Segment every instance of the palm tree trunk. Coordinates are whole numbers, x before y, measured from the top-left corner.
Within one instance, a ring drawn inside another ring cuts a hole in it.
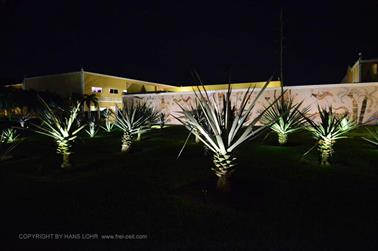
[[[84,120],[85,117],[85,105],[83,101],[81,103],[81,115]]]
[[[87,103],[88,113],[88,121],[90,121],[91,117],[91,103]]]
[[[229,175],[223,175],[219,177],[218,178],[216,186],[216,189],[221,192],[224,193],[230,192],[231,190],[231,184],[229,180]]]
[[[132,136],[126,131],[125,131],[122,138],[122,144],[121,151],[123,152],[127,152],[131,146],[132,144]]]
[[[66,169],[71,168],[71,164],[69,156],[71,154],[64,153],[66,154],[61,155],[63,156],[63,160],[61,166],[61,168]]]
[[[223,192],[227,192],[231,191],[231,185],[229,181],[230,176],[233,172],[236,165],[236,158],[230,153],[223,154],[221,153],[215,153],[213,157],[213,161],[215,166],[212,170],[213,170],[218,178],[217,185],[216,187],[218,191]]]
[[[62,156],[62,161],[61,168],[66,169],[70,168],[71,166],[70,158],[69,157],[71,153],[70,150],[69,152],[71,146],[69,141],[65,139],[62,139],[64,140],[58,142],[57,153],[61,154]]]
[[[283,145],[287,143],[288,139],[288,135],[285,133],[278,133],[278,141],[280,145]]]
[[[334,150],[333,149],[334,140],[319,140],[318,145],[319,145],[318,149],[320,152],[320,162],[321,166],[330,166],[330,158],[332,155]]]

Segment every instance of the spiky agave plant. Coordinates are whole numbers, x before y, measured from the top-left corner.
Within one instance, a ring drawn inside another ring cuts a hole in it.
[[[195,104],[193,107],[190,103],[190,109],[192,113],[192,116],[200,123],[202,127],[207,127],[205,115],[203,112],[201,107],[198,101],[196,100],[195,99]],[[200,142],[200,140],[197,136],[198,132],[196,133],[194,133],[194,131],[195,131],[199,130],[197,128],[193,128],[193,133],[193,134],[195,137],[195,142],[198,143]]]
[[[115,125],[123,131],[121,152],[127,152],[135,140],[140,140],[141,134],[151,129],[151,126],[156,123],[159,116],[159,113],[149,106],[144,102],[133,100],[126,101],[122,110],[117,109],[116,116],[116,120]],[[134,137],[138,134],[137,138]]]
[[[114,122],[114,113],[108,108],[107,108],[104,113],[105,121],[105,126],[101,126],[105,131],[110,133],[113,129],[114,125],[113,120]]]
[[[80,103],[78,103],[74,106],[68,111],[61,109],[64,114],[59,114],[55,111],[42,99],[41,100],[44,109],[39,112],[39,116],[42,122],[40,125],[32,124],[33,128],[32,130],[37,133],[53,138],[57,146],[57,153],[61,155],[63,159],[61,167],[65,169],[71,167],[71,163],[69,157],[71,153],[71,147],[73,142],[77,137],[78,132],[82,130],[86,126],[84,125],[74,129],[74,125],[76,125],[75,121],[79,113],[80,107]]]
[[[97,134],[98,130],[96,125],[95,122],[92,121],[88,123],[88,129],[84,131],[89,135],[90,138],[96,137],[94,136]]]
[[[12,157],[10,154],[14,149],[17,145],[17,143],[15,142],[10,143],[6,143],[6,141],[5,137],[3,133],[0,133],[0,161],[6,160],[12,158]]]
[[[18,121],[19,123],[22,128],[24,128],[27,121],[31,119],[31,117],[32,117],[30,113],[28,113],[23,115],[18,119]]]
[[[214,96],[210,97],[203,85],[195,91],[196,99],[204,116],[204,122],[196,115],[196,111],[193,107],[185,108],[178,103],[181,108],[181,116],[176,118],[192,133],[198,137],[213,153],[213,160],[214,166],[212,169],[218,178],[217,185],[217,189],[221,191],[226,191],[230,190],[229,179],[236,167],[236,158],[234,153],[235,149],[248,140],[255,139],[268,125],[263,125],[257,129],[256,124],[264,114],[274,103],[274,102],[252,120],[249,117],[257,101],[269,83],[271,79],[269,79],[251,103],[250,100],[254,90],[250,88],[246,91],[238,109],[236,110],[231,101],[232,90],[230,84],[227,93],[223,95],[221,103],[217,102]],[[205,121],[208,126],[204,126]]]
[[[366,128],[370,136],[369,138],[363,137],[361,138],[368,142],[376,146],[377,148],[378,146],[378,129],[371,130],[368,128]]]
[[[268,125],[275,121],[270,127],[277,135],[279,144],[283,145],[287,143],[289,134],[293,133],[304,128],[306,121],[305,117],[308,113],[311,107],[302,107],[303,101],[296,103],[294,102],[294,98],[291,96],[285,97],[283,94],[276,103],[268,109],[262,118],[261,123]]]
[[[4,142],[2,143],[12,143],[16,141],[16,140],[19,136],[19,134],[18,134],[16,129],[12,128],[8,128],[2,132],[2,139],[0,139]]]
[[[322,108],[318,106],[319,117],[320,121],[318,122],[313,121],[311,118],[306,117],[308,124],[307,130],[312,133],[313,137],[317,140],[317,147],[320,154],[320,164],[323,166],[330,166],[330,159],[334,152],[334,145],[337,140],[343,138],[347,138],[346,134],[353,129],[356,128],[356,124],[353,120],[349,119],[348,114],[338,115],[334,113],[331,106],[327,108]]]

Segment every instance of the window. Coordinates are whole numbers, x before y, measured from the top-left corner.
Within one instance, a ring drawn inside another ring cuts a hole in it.
[[[372,67],[372,71],[374,75],[377,75],[378,73],[378,64],[373,64]]]
[[[124,95],[127,94],[128,91],[127,90],[123,90],[122,94]]]
[[[118,94],[118,89],[116,89],[110,88],[109,93],[112,94]]]
[[[100,87],[91,87],[92,94],[93,93],[102,93],[102,88]]]

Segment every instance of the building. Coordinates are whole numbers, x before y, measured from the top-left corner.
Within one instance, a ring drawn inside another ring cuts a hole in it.
[[[129,94],[146,93],[179,92],[183,92],[192,91],[195,86],[185,86],[181,87],[177,86],[139,80],[132,79],[85,71],[83,69],[79,71],[74,72],[25,78],[21,86],[19,83],[17,87],[21,87],[26,90],[47,91],[63,97],[70,97],[73,95],[96,94],[99,104],[100,110],[107,108],[114,109],[116,105],[120,107],[122,106],[122,97]],[[246,83],[232,83],[232,89],[242,89],[251,86],[261,87],[266,82],[250,82]],[[209,90],[222,90],[227,89],[228,85],[226,84],[217,84],[215,85],[204,85]],[[276,87],[280,86],[280,81],[272,81],[269,85],[269,87]],[[95,110],[95,107],[91,107],[91,110]]]
[[[352,83],[373,82],[378,82],[378,59],[362,59],[361,54],[358,60],[356,61],[352,67],[348,66],[347,72],[343,79],[342,78],[342,83]]]

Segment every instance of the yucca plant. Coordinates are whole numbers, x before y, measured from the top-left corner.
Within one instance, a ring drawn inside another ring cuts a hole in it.
[[[323,166],[330,166],[330,159],[334,152],[334,145],[337,140],[343,138],[347,138],[346,134],[350,131],[356,127],[356,123],[349,118],[348,114],[338,115],[333,112],[332,107],[324,108],[318,107],[319,116],[320,121],[316,122],[310,118],[306,117],[308,124],[307,130],[312,133],[313,137],[317,140],[317,147],[320,154],[320,164]]]
[[[271,124],[273,120],[275,122],[270,126],[271,130],[277,134],[279,144],[283,145],[287,143],[289,134],[293,133],[304,128],[306,121],[305,117],[308,113],[311,107],[302,107],[303,101],[296,103],[294,102],[294,98],[291,96],[286,97],[282,94],[281,97],[271,108],[267,110],[263,117],[261,122],[266,125]]]
[[[14,149],[17,145],[17,143],[13,141],[12,143],[7,143],[5,137],[3,133],[0,133],[0,161],[3,161],[12,158],[12,157],[10,154]]]
[[[204,114],[200,105],[198,101],[196,100],[194,106],[190,105],[190,109],[195,120],[196,120],[200,123],[203,128],[207,127],[205,114]],[[198,143],[200,142],[200,140],[197,136],[198,132],[196,133],[193,132],[193,134],[195,137],[195,142]],[[193,131],[197,131],[198,130],[197,128],[193,128]],[[206,145],[205,146],[206,148]]]
[[[149,106],[146,103],[134,100],[126,101],[122,110],[117,109],[116,116],[116,120],[115,125],[123,131],[121,152],[125,152],[129,150],[135,140],[139,139],[140,141],[141,134],[151,129],[151,126],[156,123],[159,117],[159,113]],[[138,134],[137,138],[134,137]]]
[[[1,134],[1,139],[3,143],[12,143],[16,141],[16,140],[19,136],[16,129],[12,128],[6,128]]]
[[[28,113],[23,115],[18,119],[18,121],[19,123],[22,128],[24,128],[27,121],[31,119],[31,117],[32,117],[30,113]]]
[[[368,142],[376,146],[377,148],[378,146],[378,129],[371,130],[368,128],[366,128],[370,136],[369,138],[363,137],[361,138]]]
[[[97,134],[98,130],[96,125],[95,122],[92,121],[88,123],[88,129],[84,131],[89,135],[90,138],[96,137],[94,136]]]
[[[108,108],[107,108],[104,113],[105,121],[105,126],[101,126],[105,131],[110,133],[113,129],[114,125],[114,122],[112,121],[116,120],[114,118],[114,113]]]
[[[74,106],[68,111],[61,109],[58,111],[53,110],[42,98],[41,100],[44,109],[39,112],[39,116],[42,122],[40,125],[32,124],[33,128],[32,130],[37,133],[53,138],[57,146],[57,153],[61,155],[63,159],[61,167],[65,169],[71,167],[71,163],[69,158],[71,153],[71,148],[72,144],[77,137],[78,132],[82,130],[86,126],[75,127],[76,123],[75,121],[79,113],[80,107],[80,103],[78,103]]]
[[[212,169],[218,178],[217,185],[217,189],[221,191],[230,191],[229,179],[236,167],[236,158],[234,150],[248,140],[251,140],[258,136],[264,129],[271,125],[264,125],[256,128],[256,124],[264,114],[274,103],[274,102],[253,119],[249,118],[253,109],[254,109],[257,101],[271,80],[269,80],[258,93],[251,103],[251,99],[254,89],[248,88],[237,110],[232,103],[231,98],[232,90],[230,84],[227,92],[222,98],[222,103],[216,100],[214,94],[211,98],[203,85],[195,90],[196,99],[203,114],[204,120],[201,119],[202,116],[197,116],[197,111],[193,107],[185,108],[178,103],[181,109],[181,116],[175,117],[193,134],[208,147],[209,150],[213,152],[213,160],[214,166]]]

